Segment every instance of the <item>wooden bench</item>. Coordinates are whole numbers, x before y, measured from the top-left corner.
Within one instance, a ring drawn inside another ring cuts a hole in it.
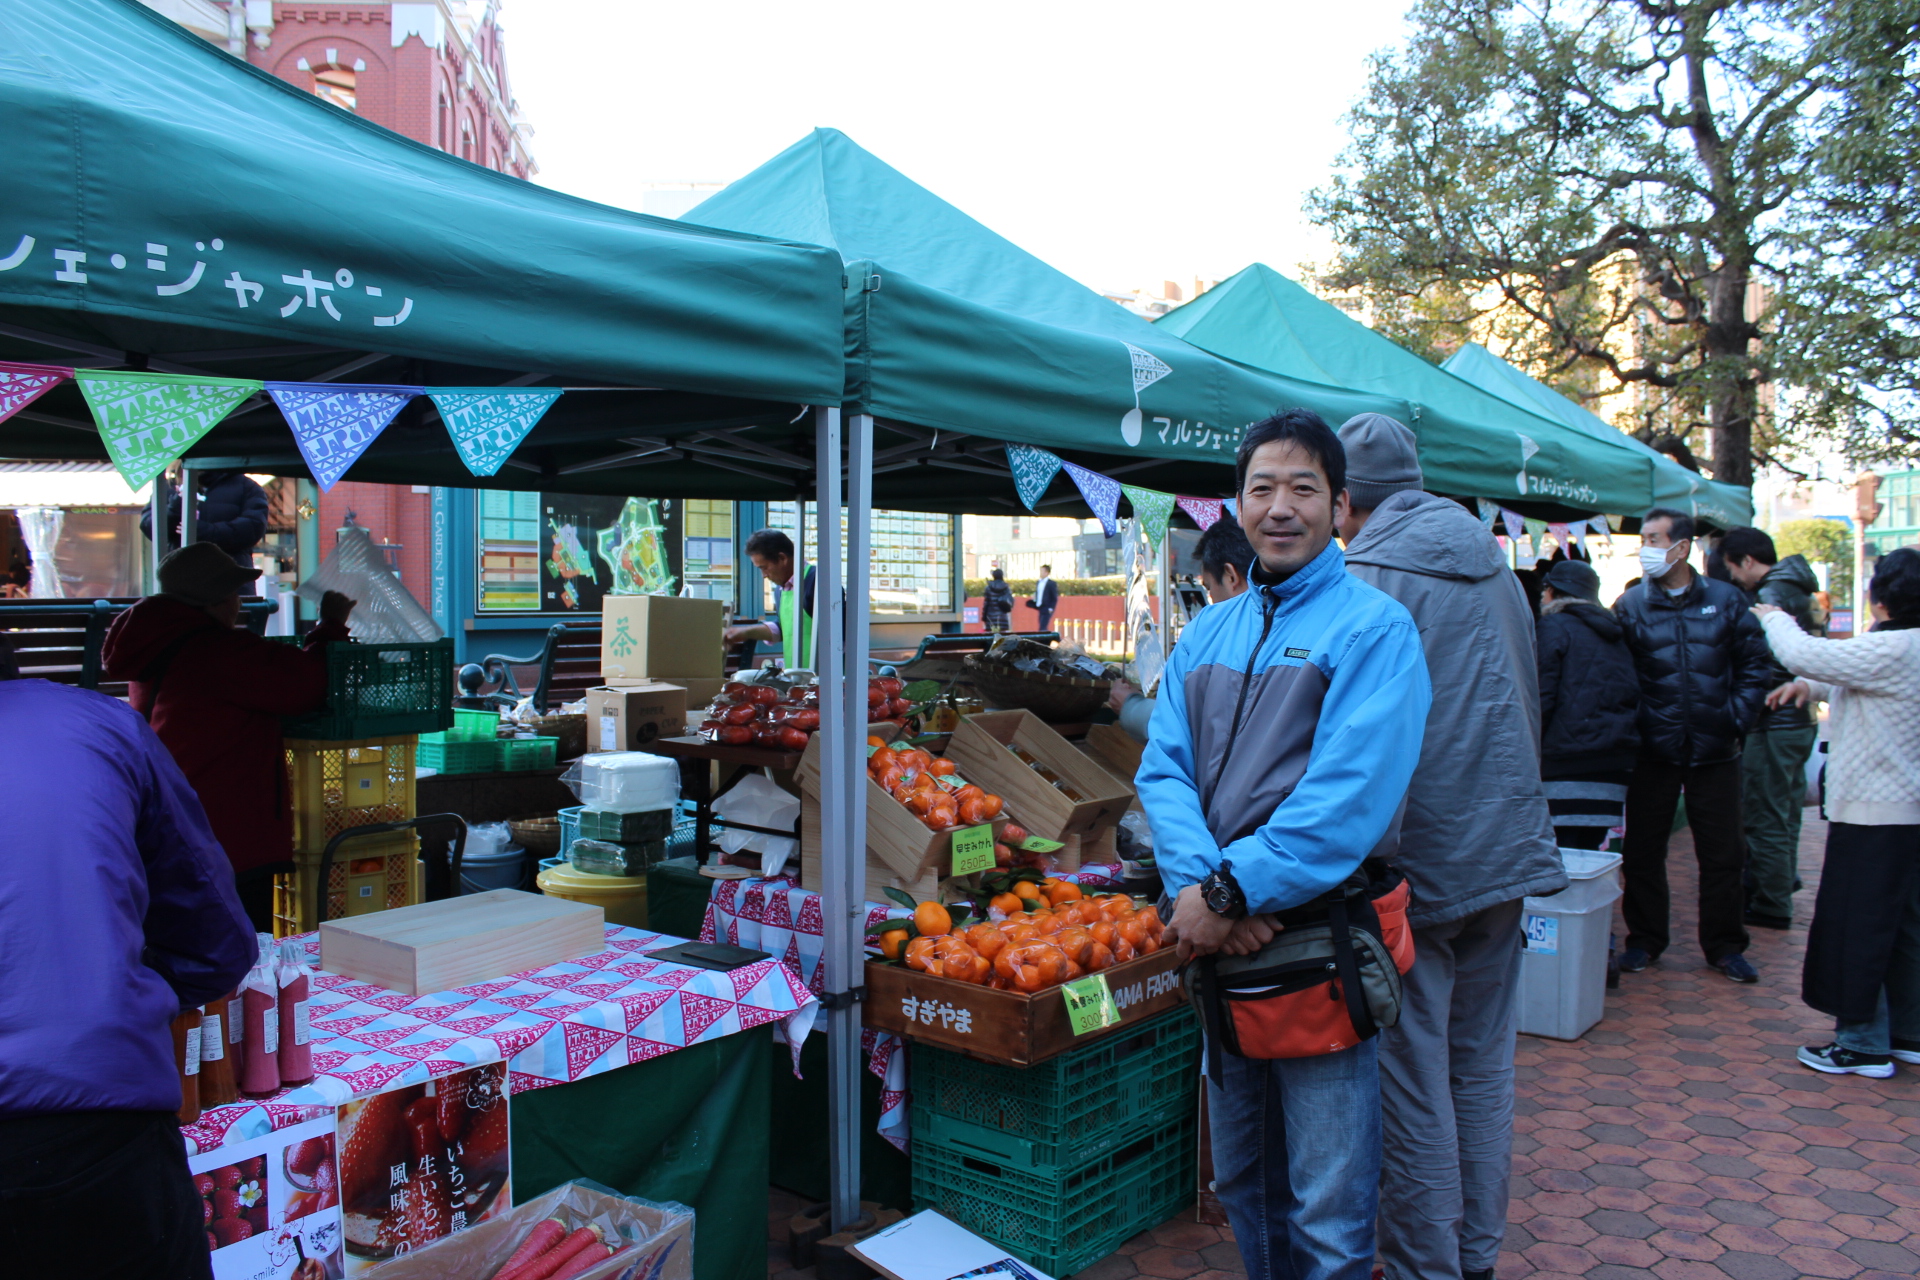
[[[138,601],[134,597],[85,601],[39,600],[0,600],[0,636],[5,636],[21,678],[39,678],[95,690],[120,698],[127,697],[127,683],[102,679],[101,650],[108,630],[117,616]],[[243,599],[243,621],[257,634],[263,634],[268,617],[278,610],[277,602],[256,598]]]
[[[527,694],[521,689],[515,668],[536,667],[531,697],[534,711],[547,715],[553,707],[584,698],[586,691],[603,683],[601,673],[601,623],[597,622],[558,623],[550,627],[539,652],[523,656],[489,654],[480,661],[485,681],[495,686],[491,692],[510,697],[516,702]]]

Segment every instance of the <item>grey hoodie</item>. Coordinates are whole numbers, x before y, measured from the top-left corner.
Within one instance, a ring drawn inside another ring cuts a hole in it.
[[[1409,789],[1396,861],[1413,887],[1412,925],[1424,929],[1524,896],[1555,893],[1567,885],[1540,779],[1538,694],[1534,622],[1523,592],[1494,539],[1475,517],[1451,500],[1408,489],[1383,500],[1345,553],[1350,573],[1394,598],[1412,614],[1420,632],[1434,695],[1418,765]]]

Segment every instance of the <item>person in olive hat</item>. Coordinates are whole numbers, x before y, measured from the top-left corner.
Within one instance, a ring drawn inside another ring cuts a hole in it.
[[[1537,624],[1537,654],[1541,712],[1541,772],[1558,845],[1564,848],[1600,849],[1609,830],[1622,822],[1628,785],[1639,744],[1636,716],[1640,695],[1638,678],[1619,623],[1599,600],[1600,578],[1588,563],[1573,559],[1554,561],[1543,579],[1541,615]]]

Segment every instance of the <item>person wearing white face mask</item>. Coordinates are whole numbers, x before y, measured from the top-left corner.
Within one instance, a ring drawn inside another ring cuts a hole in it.
[[[1707,963],[1735,982],[1757,982],[1758,973],[1744,956],[1749,940],[1743,921],[1745,843],[1743,831],[1741,754],[1744,737],[1758,722],[1772,679],[1766,639],[1738,587],[1696,573],[1688,563],[1695,531],[1690,515],[1656,507],[1641,520],[1643,582],[1627,591],[1614,606],[1642,687],[1638,715],[1641,743],[1627,798],[1623,912],[1628,930],[1620,968],[1637,973],[1659,958],[1670,942],[1666,854],[1676,809],[1684,792],[1699,865],[1699,941]]]

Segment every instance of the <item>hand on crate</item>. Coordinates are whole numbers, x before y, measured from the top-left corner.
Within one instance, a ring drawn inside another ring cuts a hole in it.
[[[323,595],[319,608],[321,623],[332,623],[345,624],[351,612],[358,602],[342,593],[335,591],[327,591]]]

